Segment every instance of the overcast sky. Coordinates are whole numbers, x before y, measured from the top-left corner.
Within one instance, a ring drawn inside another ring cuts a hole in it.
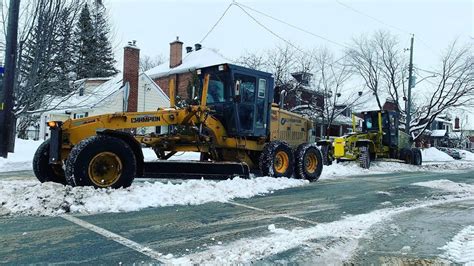
[[[340,4],[335,0],[293,1],[259,0],[249,1],[241,0],[243,4],[338,43],[350,46],[352,37],[371,33],[380,29],[388,30],[399,37],[402,46],[409,47],[410,32],[415,34],[414,62],[420,67],[430,69],[434,68],[440,53],[450,42],[457,38],[464,43],[471,41],[474,35],[473,0],[397,0],[367,0],[363,1],[339,0]],[[117,0],[105,0],[105,4],[110,14],[115,34],[116,54],[119,68],[122,68],[122,47],[130,40],[137,40],[142,55],[169,55],[169,43],[179,36],[186,47],[200,41],[232,1],[202,0],[197,1]],[[203,46],[215,48],[228,58],[232,59],[236,58],[246,51],[261,51],[283,42],[260,26],[236,6],[232,6],[219,24],[204,42]],[[278,35],[302,48],[310,48],[326,46],[339,53],[345,48],[291,28],[285,25],[250,11],[254,17]],[[379,22],[341,5],[346,4],[353,8],[377,19]]]

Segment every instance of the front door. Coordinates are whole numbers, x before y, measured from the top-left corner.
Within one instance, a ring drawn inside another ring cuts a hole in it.
[[[240,84],[240,102],[238,105],[238,113],[240,128],[241,133],[253,133],[255,124],[255,115],[256,111],[255,104],[255,100],[257,91],[256,86],[256,77],[239,74],[234,74],[234,80]]]

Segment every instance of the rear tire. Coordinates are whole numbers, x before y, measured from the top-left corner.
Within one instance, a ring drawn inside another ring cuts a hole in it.
[[[300,144],[295,153],[295,174],[296,178],[309,180],[311,182],[317,181],[321,174],[323,167],[323,162],[321,152],[317,147],[316,144]]]
[[[413,150],[409,149],[403,149],[401,153],[401,159],[407,164],[414,164],[414,154]]]
[[[136,158],[130,146],[120,139],[110,136],[102,135],[88,138],[82,141],[73,148],[66,163],[66,178],[69,185],[74,186],[93,186],[97,188],[104,188],[108,187],[117,188],[130,186],[136,174],[137,166]]]
[[[413,155],[413,164],[418,166],[421,165],[422,165],[422,155],[420,149],[416,148],[414,148],[412,149]]]
[[[50,140],[48,139],[40,145],[35,153],[33,160],[33,169],[34,173],[37,178],[41,183],[48,182],[53,182],[63,184],[67,184],[64,171],[60,165],[53,165],[49,164],[49,160]]]
[[[266,176],[281,177],[291,177],[293,173],[294,161],[293,153],[291,148],[286,142],[280,141],[273,141],[266,144],[260,156],[259,161],[259,167],[261,171],[262,175]]]
[[[369,147],[366,145],[364,145],[359,147],[360,153],[359,160],[359,164],[361,168],[365,169],[369,169],[370,167],[371,159]]]

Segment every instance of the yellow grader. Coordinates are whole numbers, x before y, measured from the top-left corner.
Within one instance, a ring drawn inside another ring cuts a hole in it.
[[[395,111],[380,110],[378,111],[369,111],[361,113],[362,118],[360,130],[356,131],[356,120],[354,114],[352,121],[353,132],[342,137],[335,138],[333,142],[327,141],[319,141],[317,144],[321,146],[323,157],[323,161],[328,165],[332,160],[345,161],[359,161],[360,166],[367,169],[370,167],[371,161],[382,158],[389,159],[415,165],[422,165],[422,155],[420,149],[411,147],[412,145],[409,135],[399,129],[399,113]]]
[[[49,121],[50,138],[39,147],[34,157],[33,166],[36,177],[42,182],[51,181],[76,186],[93,186],[99,188],[116,188],[130,186],[135,177],[176,178],[208,178],[221,179],[235,176],[248,177],[252,171],[265,176],[283,177],[293,177],[316,181],[322,172],[322,160],[320,151],[314,142],[313,123],[302,116],[283,110],[273,103],[273,79],[271,74],[229,64],[223,64],[195,70],[199,80],[196,102],[183,107],[177,107],[175,103],[175,90],[174,81],[170,80],[170,107],[150,112],[126,112],[101,115],[65,121]],[[178,152],[200,152],[201,161],[181,161],[167,160]],[[161,134],[154,133],[143,135],[134,134],[138,127],[163,127],[167,129]],[[158,160],[151,162],[145,162],[141,147],[148,147],[154,149]]]

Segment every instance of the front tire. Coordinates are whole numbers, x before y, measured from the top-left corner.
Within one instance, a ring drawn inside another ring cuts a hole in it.
[[[34,173],[37,178],[41,183],[48,182],[53,182],[62,184],[66,185],[66,180],[64,171],[60,165],[55,165],[49,164],[49,160],[50,140],[48,139],[40,145],[35,153],[33,160],[33,169]]]
[[[295,153],[295,174],[296,178],[309,180],[311,182],[317,181],[321,174],[323,167],[323,161],[322,156],[320,151],[315,144],[302,144],[298,146],[298,147]]]
[[[133,151],[128,144],[117,138],[103,135],[101,136],[94,136],[82,141],[73,148],[66,163],[66,178],[69,185],[74,186],[93,186],[97,188],[104,188],[109,187],[114,188],[127,187],[131,185],[136,174],[137,163]]]
[[[273,141],[266,144],[259,159],[259,167],[261,171],[263,176],[284,177],[291,177],[293,173],[294,161],[293,153],[291,148],[286,142],[280,141]]]

